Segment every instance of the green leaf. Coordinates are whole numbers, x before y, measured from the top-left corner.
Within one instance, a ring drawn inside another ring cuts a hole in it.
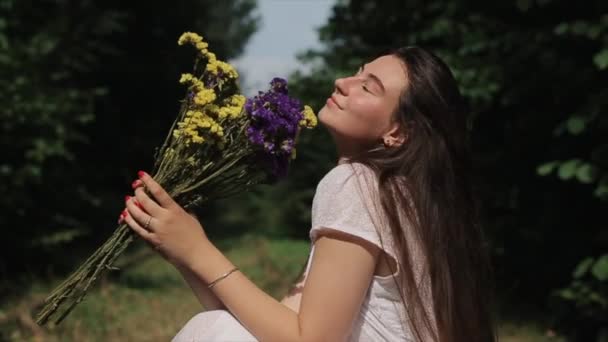
[[[589,300],[602,306],[605,306],[608,301],[607,300],[604,296],[603,293],[599,293],[594,291],[589,296]]]
[[[575,297],[575,293],[570,289],[567,288],[557,292],[558,296],[568,300],[573,300]]]
[[[593,183],[597,178],[599,174],[599,170],[596,166],[589,163],[585,163],[579,167],[576,172],[576,177],[581,183],[588,184]]]
[[[608,175],[606,176],[605,176],[599,181],[597,186],[594,192],[594,196],[595,196],[601,199],[608,199]]]
[[[570,133],[574,135],[578,135],[584,131],[585,129],[586,123],[585,119],[579,116],[573,116],[568,119],[566,125],[567,125],[567,129]]]
[[[582,161],[579,159],[571,159],[561,164],[558,171],[558,175],[562,180],[566,180],[570,179],[575,176],[577,170],[579,165]]]
[[[577,35],[584,35],[588,29],[588,25],[587,22],[581,21],[575,21],[572,26],[572,31]]]
[[[606,69],[608,66],[608,49],[604,49],[594,55],[593,60],[593,61],[597,67],[601,70]]]
[[[551,161],[553,162],[548,162],[541,165],[537,167],[537,174],[541,176],[545,176],[549,174],[558,166],[559,162],[557,161]]]
[[[577,279],[580,278],[586,274],[591,266],[595,260],[591,257],[587,257],[577,265],[577,266],[573,272],[572,276]]]
[[[593,266],[591,270],[592,274],[598,279],[602,281],[608,280],[608,254],[605,254],[598,259]]]

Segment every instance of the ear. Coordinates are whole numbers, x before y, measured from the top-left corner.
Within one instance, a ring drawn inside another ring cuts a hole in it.
[[[407,141],[407,133],[402,130],[398,122],[393,122],[386,133],[383,134],[382,139],[382,143],[387,147],[395,147],[400,146]]]

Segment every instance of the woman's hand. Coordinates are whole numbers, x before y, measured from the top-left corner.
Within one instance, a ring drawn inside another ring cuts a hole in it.
[[[126,196],[126,209],[122,212],[119,221],[123,220],[136,233],[169,261],[177,267],[182,267],[189,264],[193,260],[196,250],[204,247],[208,239],[200,222],[176,203],[164,189],[145,172],[141,171],[138,174],[140,179],[133,183],[135,190],[135,197]],[[145,193],[144,187],[149,190],[156,202]]]

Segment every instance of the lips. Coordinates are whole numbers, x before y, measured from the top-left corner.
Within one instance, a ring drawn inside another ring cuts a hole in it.
[[[332,97],[331,95],[329,99],[328,97],[328,102],[331,102],[340,109],[342,109],[342,108],[338,103],[338,102],[333,94]]]

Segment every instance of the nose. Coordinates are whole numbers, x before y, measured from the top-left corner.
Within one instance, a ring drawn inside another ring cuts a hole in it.
[[[336,91],[342,95],[348,95],[348,85],[347,78],[337,78],[334,83]]]

